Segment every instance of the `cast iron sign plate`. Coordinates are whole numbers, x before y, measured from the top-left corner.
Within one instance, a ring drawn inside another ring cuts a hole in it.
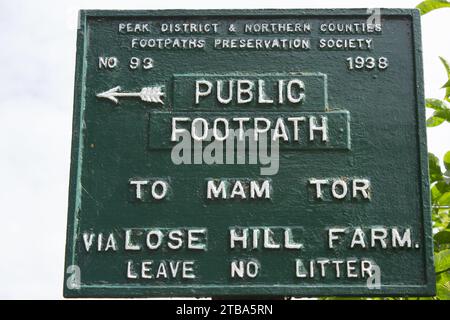
[[[419,16],[416,10],[345,10],[95,11],[81,11],[78,33],[77,58],[64,296],[69,297],[228,296],[433,295],[434,285]]]

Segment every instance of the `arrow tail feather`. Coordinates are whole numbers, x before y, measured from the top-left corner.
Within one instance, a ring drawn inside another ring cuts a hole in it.
[[[153,87],[145,87],[141,89],[140,96],[141,100],[148,102],[165,104],[164,103],[162,99],[165,95],[165,94],[162,90],[162,86],[155,86]]]

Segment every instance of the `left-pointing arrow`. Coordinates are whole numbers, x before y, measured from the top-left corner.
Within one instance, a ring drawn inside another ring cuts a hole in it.
[[[140,92],[120,92],[121,88],[119,85],[113,88],[98,94],[96,96],[100,98],[106,98],[112,101],[117,104],[119,101],[118,97],[140,97],[141,100],[147,102],[164,104],[162,97],[166,96],[163,90],[163,86],[158,86],[146,87],[142,88]]]

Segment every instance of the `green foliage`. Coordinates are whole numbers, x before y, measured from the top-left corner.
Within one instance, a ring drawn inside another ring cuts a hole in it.
[[[444,165],[446,169],[446,170],[450,170],[450,152],[448,152],[444,155],[443,162],[444,160]]]
[[[441,87],[447,89],[443,100],[437,99],[426,99],[426,107],[435,110],[432,116],[427,119],[427,127],[434,127],[439,125],[446,121],[450,123],[450,109],[447,102],[450,102],[450,65],[447,60],[442,57],[439,57],[444,66],[447,73],[447,77],[448,79],[446,83]]]
[[[449,109],[445,107],[445,109],[435,111],[431,117],[427,119],[427,125],[428,127],[432,127],[437,126],[441,124],[445,121],[450,122],[450,109]]]
[[[433,227],[438,229],[440,231],[434,236],[435,244],[435,249],[446,249],[450,243],[449,238],[450,231],[449,227],[450,221],[449,213],[450,201],[450,164],[446,162],[450,161],[450,152],[447,152],[444,158],[444,164],[447,171],[443,173],[439,163],[439,159],[434,155],[430,153],[429,156],[429,171],[431,187],[431,199],[433,208],[432,211]]]
[[[435,234],[434,239],[434,248],[436,252],[438,252],[444,250],[450,249],[450,231],[444,230]]]
[[[429,168],[430,182],[432,183],[438,181],[442,179],[442,172],[440,167],[439,160],[434,154],[430,153],[429,152],[428,160],[429,164]]]
[[[436,283],[437,297],[443,300],[450,300],[450,249],[439,251],[439,252],[435,254],[435,268],[437,275]]]
[[[433,238],[434,242],[436,281],[436,299],[440,299],[449,300],[450,298],[450,214],[450,151],[444,155],[444,164],[446,171],[442,172],[439,160],[435,155],[429,153],[429,168],[431,188],[432,216],[433,228],[438,231]]]
[[[423,15],[427,13],[436,9],[447,7],[450,7],[450,3],[448,1],[444,0],[425,0],[415,7],[420,10],[421,15]]]
[[[433,236],[434,243],[435,259],[436,281],[436,298],[441,299],[450,300],[450,151],[445,154],[443,159],[444,167],[444,172],[442,169],[438,158],[429,152],[429,172],[431,187],[432,214],[433,228],[439,231]],[[443,100],[435,99],[426,99],[426,107],[435,110],[433,114],[427,121],[427,126],[431,127],[439,125],[445,121],[450,122],[450,110],[447,104],[450,100],[450,65],[444,57],[439,57],[444,66],[447,73],[448,81],[443,87],[447,90]]]
[[[450,271],[450,250],[443,250],[435,254],[435,270],[437,274],[444,272]]]
[[[448,61],[442,57],[439,57],[445,68],[446,69],[448,81],[442,86],[442,88],[446,88],[446,93],[444,98],[445,100],[450,102],[450,65]]]
[[[444,272],[437,275],[437,282],[436,287],[437,293],[437,297],[442,300],[450,300],[450,272],[448,271]]]

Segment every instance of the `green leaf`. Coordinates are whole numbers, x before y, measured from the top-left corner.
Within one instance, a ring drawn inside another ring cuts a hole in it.
[[[445,7],[450,7],[450,3],[444,0],[425,0],[415,7],[420,10],[420,14],[423,15],[433,10]]]
[[[432,116],[428,118],[426,122],[427,127],[434,127],[438,126],[444,122],[446,120],[443,118],[435,116]]]
[[[440,88],[449,88],[450,86],[450,80],[449,80]]]
[[[446,59],[440,56],[439,57],[439,58],[443,64],[447,72],[447,74],[449,74],[450,76],[450,64],[447,60],[446,62]]]
[[[434,235],[433,240],[434,238],[434,248],[435,252],[438,252],[444,250],[450,249],[450,231],[448,230],[442,230],[444,231],[440,231]]]
[[[443,230],[445,231],[441,231],[435,234],[433,238],[434,238],[435,243],[438,245],[450,244],[450,231],[449,231]]]
[[[438,229],[442,231],[447,229],[450,230],[449,225],[450,221],[449,217],[448,210],[436,209],[438,210],[433,209],[433,215],[432,213],[433,219],[433,227]]]
[[[445,119],[445,120],[450,122],[450,109],[444,109],[442,110],[438,110],[434,112],[434,116],[439,117]]]
[[[435,184],[436,188],[441,192],[441,194],[448,192],[450,192],[450,183],[448,183],[443,180]]]
[[[437,252],[445,250],[450,249],[450,231],[448,230],[442,230],[435,234],[433,238],[434,242],[434,251]]]
[[[450,269],[450,249],[446,250],[444,250],[439,252],[434,255],[435,257],[435,271],[436,273],[440,273],[446,271]]]
[[[450,151],[448,151],[444,156],[443,160],[444,162],[445,168],[448,170],[450,170]]]
[[[436,283],[436,293],[437,297],[441,300],[450,300],[450,272],[446,272],[439,275],[438,275]]]
[[[447,73],[448,82],[443,86],[447,88],[446,89],[445,99],[448,100],[450,97],[450,87],[448,86],[446,87],[446,86],[450,81],[450,65],[448,61],[442,57],[439,57],[445,68]]]
[[[433,182],[437,181],[442,179],[442,172],[440,167],[439,160],[434,154],[430,153],[428,155],[429,163],[429,167],[430,181]]]
[[[443,206],[449,206],[450,204],[450,192],[446,192],[438,199],[437,204]]]
[[[445,121],[450,122],[450,109],[443,109],[435,111],[431,117],[427,119],[427,125],[428,127],[432,127],[437,126],[441,124]]]
[[[437,202],[437,201],[444,193],[449,192],[450,192],[450,184],[445,182],[446,181],[442,180],[434,184],[431,189],[431,197],[433,202]]]
[[[426,107],[429,108],[433,109],[437,111],[448,109],[448,108],[445,102],[441,100],[437,99],[429,98],[427,99],[426,100]]]
[[[436,184],[432,186],[431,191],[431,198],[433,202],[437,201],[437,199],[438,199],[442,196],[442,192],[438,189],[437,184]]]

